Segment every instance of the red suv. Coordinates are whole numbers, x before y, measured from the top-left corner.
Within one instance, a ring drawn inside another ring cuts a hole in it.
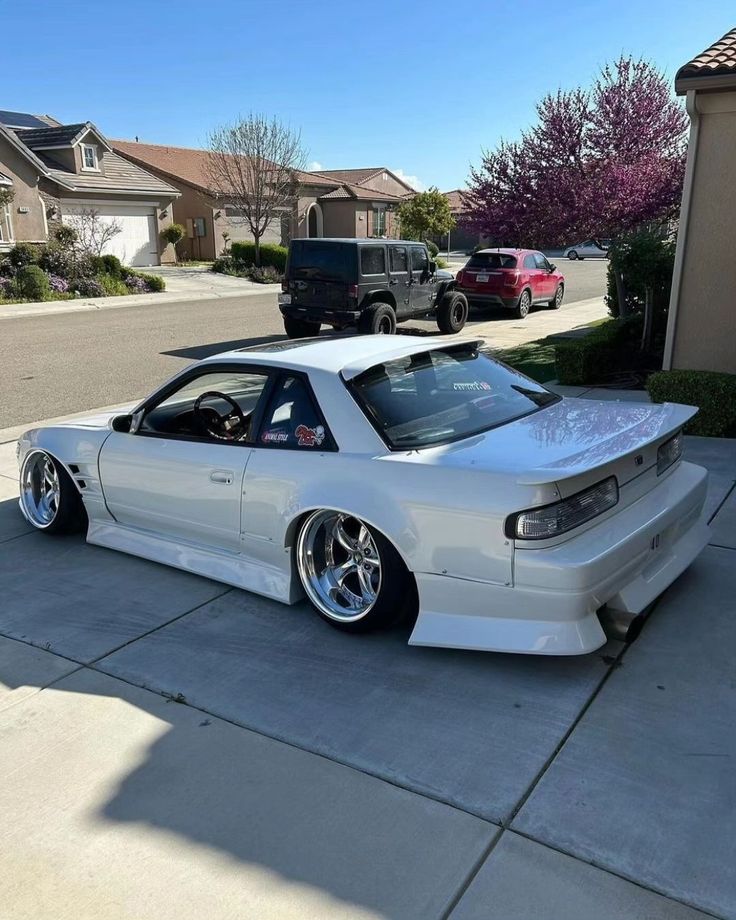
[[[556,309],[561,306],[564,294],[564,277],[546,258],[541,252],[521,249],[497,249],[482,249],[473,254],[463,269],[456,275],[456,289],[464,294],[471,305],[497,305],[514,309],[517,317],[525,318],[533,304],[543,304]]]

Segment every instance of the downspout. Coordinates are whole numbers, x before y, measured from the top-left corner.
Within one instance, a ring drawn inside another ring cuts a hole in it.
[[[687,90],[686,108],[691,120],[679,226],[676,249],[663,359],[663,370],[671,370],[672,364],[684,261],[684,257],[688,231],[693,187],[698,148],[700,120],[697,108],[696,90]]]

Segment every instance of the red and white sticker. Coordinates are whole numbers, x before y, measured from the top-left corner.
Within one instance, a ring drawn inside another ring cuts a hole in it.
[[[324,427],[320,425],[313,428],[301,424],[295,429],[295,434],[298,440],[298,446],[312,447],[321,445],[324,441],[325,435]]]

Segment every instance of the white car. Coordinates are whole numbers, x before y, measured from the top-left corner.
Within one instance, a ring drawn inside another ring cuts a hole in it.
[[[388,625],[405,612],[416,617],[410,644],[555,655],[588,653],[605,643],[604,622],[621,632],[689,565],[709,539],[703,509],[708,473],[681,459],[682,426],[697,411],[692,407],[564,399],[482,353],[477,342],[378,336],[281,342],[219,354],[186,368],[128,414],[98,417],[27,431],[18,443],[22,513],[33,526],[50,534],[83,528],[90,543],[142,556],[292,604],[306,595],[323,618],[344,630],[359,631]]]
[[[610,244],[610,240],[599,240],[589,239],[574,245],[564,250],[563,256],[571,260],[590,258],[607,258]]]

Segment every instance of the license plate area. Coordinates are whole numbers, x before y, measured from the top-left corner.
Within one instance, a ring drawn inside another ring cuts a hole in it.
[[[479,283],[487,283],[489,280],[489,274],[485,273],[478,273],[475,280]]]

